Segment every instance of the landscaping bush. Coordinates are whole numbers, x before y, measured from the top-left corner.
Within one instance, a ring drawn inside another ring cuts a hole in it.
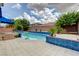
[[[68,25],[73,25],[78,23],[79,21],[79,12],[74,12],[76,11],[72,12],[69,12],[64,14],[57,20],[56,25],[57,26],[62,27]]]
[[[55,26],[54,28],[52,28],[48,31],[52,34],[50,35],[53,36],[57,33],[57,28]]]
[[[15,30],[21,30],[25,31],[26,30],[27,31],[29,29],[30,25],[29,21],[26,19],[16,19],[15,22]]]
[[[57,33],[63,33],[64,32],[63,28],[59,27],[57,27]]]
[[[58,30],[57,29],[58,33],[62,33],[66,30],[63,30],[63,27],[66,26],[71,26],[75,24],[78,24],[79,20],[79,12],[73,11],[75,12],[68,12],[60,16],[60,17],[56,22],[56,24],[55,24]]]

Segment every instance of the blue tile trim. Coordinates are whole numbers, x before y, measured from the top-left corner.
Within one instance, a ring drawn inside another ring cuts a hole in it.
[[[65,39],[57,38],[55,38],[47,36],[46,38],[46,42],[57,45],[63,47],[68,48],[74,50],[79,51],[79,42],[74,41]]]

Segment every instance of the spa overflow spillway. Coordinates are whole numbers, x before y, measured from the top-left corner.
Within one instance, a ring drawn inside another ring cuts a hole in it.
[[[46,41],[46,36],[50,34],[47,32],[23,32],[21,35],[22,38],[26,40],[37,40],[42,41]]]

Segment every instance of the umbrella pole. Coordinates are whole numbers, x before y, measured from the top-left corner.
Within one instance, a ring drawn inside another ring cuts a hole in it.
[[[2,16],[2,11],[0,6],[0,19]]]

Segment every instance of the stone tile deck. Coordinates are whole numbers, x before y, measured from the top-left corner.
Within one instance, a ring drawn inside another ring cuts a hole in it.
[[[68,56],[79,56],[79,52],[72,50],[61,47],[54,45],[44,42],[39,41],[25,40],[20,39],[22,38],[17,38],[17,39],[2,41],[0,41],[0,56],[61,56],[59,55],[63,56],[61,55]]]
[[[56,34],[57,39],[58,38],[62,38],[66,39],[79,41],[79,35],[69,34]]]

